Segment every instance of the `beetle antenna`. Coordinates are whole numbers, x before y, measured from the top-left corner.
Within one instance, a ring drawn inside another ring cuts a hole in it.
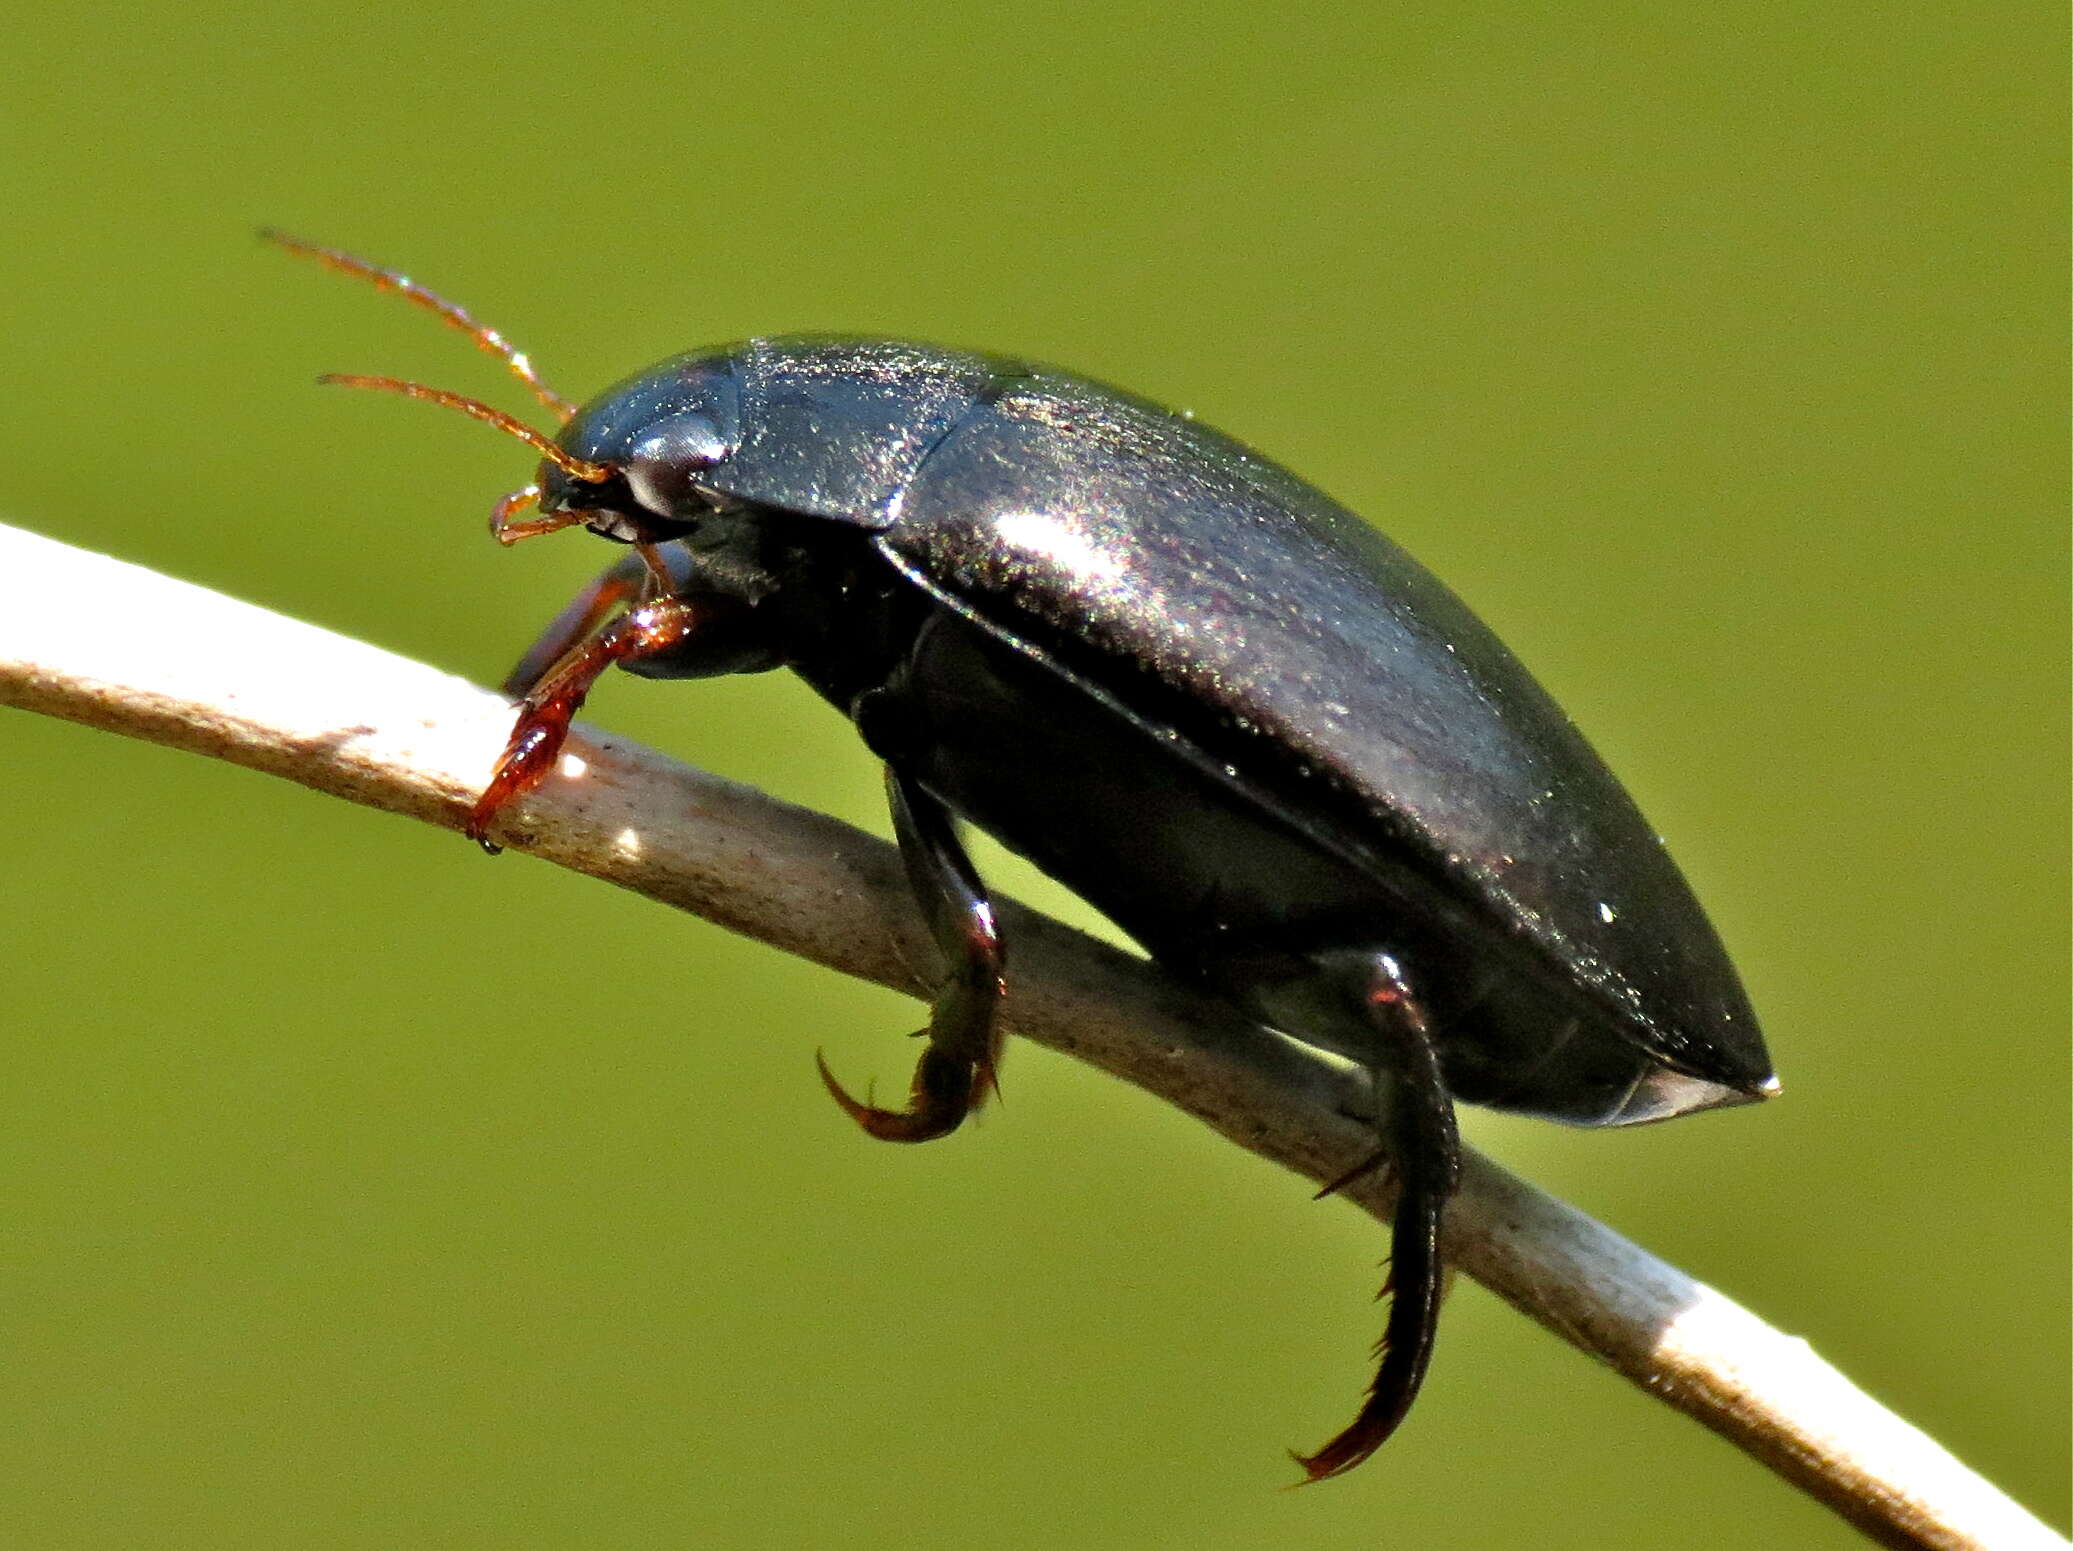
[[[452,408],[524,441],[574,479],[586,483],[601,483],[615,472],[613,465],[578,459],[541,432],[481,401],[412,381],[390,377],[327,372],[317,379],[319,383],[394,393]]]
[[[449,302],[402,273],[382,267],[348,253],[301,239],[269,226],[260,230],[260,237],[294,254],[312,259],[329,269],[368,281],[379,290],[394,293],[440,318],[445,324],[469,336],[484,352],[497,356],[562,423],[568,422],[578,406],[544,385],[527,356],[495,329],[478,322],[462,306]]]

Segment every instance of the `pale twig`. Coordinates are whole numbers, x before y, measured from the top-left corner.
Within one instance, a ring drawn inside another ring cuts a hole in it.
[[[504,741],[512,716],[502,699],[434,670],[177,581],[8,528],[0,528],[0,701],[262,769],[347,799],[456,829]],[[1890,1547],[2029,1549],[2067,1543],[1927,1438],[1877,1405],[1808,1349],[1593,1220],[1473,1155],[1449,1216],[1448,1255],[1458,1267],[1545,1326],[1720,1433]],[[587,728],[572,740],[560,774],[519,806],[502,837],[536,855],[672,904],[846,973],[919,994],[912,967],[933,962],[891,847],[854,829]],[[1138,960],[1007,903],[1002,922],[1015,956],[1008,1022],[1015,1033],[1088,1061],[1196,1115],[1232,1141],[1318,1181],[1338,1177],[1371,1147],[1359,1083],[1338,1067],[1171,986]],[[1372,1177],[1345,1191],[1366,1210],[1386,1217],[1387,1191]]]

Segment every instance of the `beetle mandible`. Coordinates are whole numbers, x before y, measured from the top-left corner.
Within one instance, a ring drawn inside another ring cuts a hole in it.
[[[818,336],[760,339],[667,359],[579,407],[551,392],[505,338],[398,272],[272,231],[281,246],[413,300],[500,357],[561,422],[552,438],[474,399],[387,377],[328,377],[455,407],[526,441],[542,455],[536,482],[497,503],[490,526],[504,544],[576,525],[629,548],[549,628],[507,680],[518,721],[466,830],[487,848],[499,812],[547,774],[589,686],[612,664],[647,678],[695,678],[789,667],[850,720],[884,767],[897,843],[922,913],[948,964],[905,1109],[859,1103],[820,1065],[830,1095],[869,1135],[906,1143],[945,1136],[988,1097],[1000,1055],[1005,952],[984,887],[958,839],[959,820],[987,831],[1110,917],[1165,970],[1294,1038],[1359,1063],[1373,1075],[1380,1152],[1396,1173],[1390,1306],[1379,1370],[1354,1422],[1300,1463],[1313,1481],[1357,1466],[1396,1429],[1423,1382],[1442,1294],[1441,1226],[1458,1167],[1455,1099],[1583,1126],[1632,1125],[1768,1096],[1778,1088],[1757,1024],[1728,957],[1686,883],[1619,783],[1508,649],[1442,584],[1359,518],[1237,441],[1140,399],[1047,366],[912,343]]]

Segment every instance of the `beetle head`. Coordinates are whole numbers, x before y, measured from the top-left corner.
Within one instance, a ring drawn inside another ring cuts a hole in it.
[[[686,536],[725,502],[698,477],[723,459],[728,449],[713,418],[695,410],[680,409],[647,423],[628,426],[599,423],[589,411],[574,420],[559,440],[570,461],[543,460],[536,478],[541,519],[558,525],[575,522],[612,541],[631,544],[658,543]]]
[[[499,500],[491,518],[491,532],[504,544],[578,524],[619,543],[657,544],[693,533],[702,517],[729,505],[696,477],[731,451],[725,429],[735,424],[738,397],[728,355],[679,357],[610,390],[581,411],[541,381],[527,356],[496,331],[403,273],[269,228],[260,235],[288,251],[375,286],[430,312],[503,361],[563,426],[553,438],[478,399],[394,377],[329,372],[320,381],[399,394],[453,408],[527,443],[544,455],[536,482]],[[537,505],[539,518],[521,519],[520,514]]]

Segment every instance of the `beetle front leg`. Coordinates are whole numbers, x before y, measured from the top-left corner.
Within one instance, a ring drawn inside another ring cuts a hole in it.
[[[943,804],[890,764],[887,783],[896,836],[910,883],[935,940],[950,964],[950,973],[934,1000],[925,1049],[917,1065],[907,1109],[890,1110],[857,1101],[843,1088],[817,1054],[820,1075],[837,1104],[869,1134],[883,1140],[909,1142],[931,1140],[954,1131],[969,1112],[983,1104],[994,1084],[1002,1039],[997,1010],[1004,993],[1004,951],[987,894],[956,833],[954,818]]]
[[[1444,1210],[1459,1177],[1459,1145],[1452,1100],[1447,1090],[1425,1010],[1395,957],[1377,953],[1366,962],[1360,994],[1365,1018],[1378,1037],[1375,1071],[1383,1147],[1398,1179],[1398,1197],[1392,1228],[1390,1276],[1391,1305],[1382,1345],[1382,1360],[1366,1401],[1353,1422],[1314,1454],[1295,1456],[1311,1482],[1338,1475],[1360,1464],[1387,1440],[1407,1413],[1423,1381],[1432,1350],[1444,1284],[1440,1242]]]
[[[500,848],[487,839],[491,826],[504,808],[536,785],[552,770],[574,717],[596,680],[611,666],[682,649],[726,607],[726,600],[666,597],[631,610],[588,639],[577,639],[551,668],[540,674],[520,701],[518,718],[489,783],[468,814],[465,832],[494,855]]]
[[[526,651],[499,686],[504,694],[521,700],[541,684],[581,642],[588,638],[612,615],[637,603],[650,572],[641,554],[630,552],[604,570],[573,598]]]
[[[671,544],[631,551],[599,574],[575,596],[518,661],[500,685],[502,692],[517,699],[528,695],[580,643],[616,612],[638,605],[645,598],[658,594],[681,596],[693,592],[690,558],[681,546]]]

